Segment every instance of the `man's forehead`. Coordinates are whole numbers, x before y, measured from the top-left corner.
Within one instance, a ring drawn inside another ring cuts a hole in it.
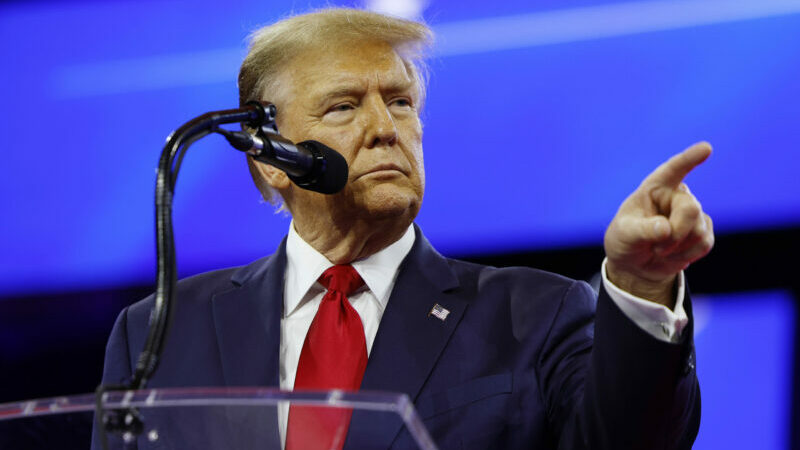
[[[309,45],[297,52],[295,60],[302,60],[306,63],[317,61],[327,64],[342,65],[350,65],[365,58],[369,58],[374,61],[381,60],[388,63],[398,56],[394,48],[386,41],[362,39],[346,39],[336,39]]]
[[[314,78],[317,82],[305,86],[306,91],[310,94],[318,94],[329,95],[338,93],[342,94],[359,92],[365,90],[374,85],[382,91],[398,91],[410,89],[414,87],[414,79],[408,75],[405,71],[384,71],[376,70],[368,73],[356,74],[343,73],[330,77],[318,77]]]
[[[302,93],[311,94],[325,94],[331,90],[340,90],[357,87],[365,82],[379,82],[381,89],[405,89],[413,87],[416,81],[410,64],[405,62],[393,48],[384,42],[360,42],[347,45],[328,45],[303,51],[290,63],[286,74],[294,88],[294,94]]]

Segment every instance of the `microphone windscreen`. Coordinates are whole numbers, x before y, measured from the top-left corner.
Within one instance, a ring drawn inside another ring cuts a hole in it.
[[[313,181],[301,187],[317,192],[325,194],[333,194],[342,190],[346,184],[348,179],[348,166],[344,157],[336,151],[329,147],[317,141],[309,140],[296,144],[304,147],[309,150],[315,155],[321,156],[322,161],[322,165],[319,169],[317,175]]]

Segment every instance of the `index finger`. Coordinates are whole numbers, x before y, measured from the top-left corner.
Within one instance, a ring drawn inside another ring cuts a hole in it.
[[[645,179],[645,183],[660,185],[672,188],[676,188],[683,180],[689,172],[708,158],[712,152],[711,145],[707,142],[703,141],[694,144],[683,151],[673,156],[657,168]]]

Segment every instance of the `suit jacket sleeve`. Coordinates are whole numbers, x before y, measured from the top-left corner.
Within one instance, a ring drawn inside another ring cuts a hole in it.
[[[690,449],[699,426],[700,399],[694,364],[690,302],[686,298],[687,312],[691,320],[681,343],[672,344],[659,341],[642,330],[625,316],[602,289],[597,301],[593,340],[585,338],[592,335],[592,314],[594,307],[594,294],[585,283],[576,282],[565,293],[546,339],[538,364],[550,425],[558,449]]]

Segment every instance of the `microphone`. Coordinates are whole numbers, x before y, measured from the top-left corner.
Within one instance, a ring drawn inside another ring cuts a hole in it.
[[[231,131],[219,129],[233,147],[250,155],[257,161],[271,165],[285,172],[293,182],[301,188],[325,194],[333,194],[343,190],[348,178],[348,166],[343,156],[334,150],[317,141],[309,140],[295,144],[276,133],[266,131],[264,126],[258,136],[242,131]]]

